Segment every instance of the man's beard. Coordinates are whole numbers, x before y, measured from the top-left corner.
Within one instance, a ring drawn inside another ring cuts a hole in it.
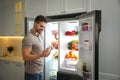
[[[37,33],[40,34],[42,33],[42,30],[37,30]]]

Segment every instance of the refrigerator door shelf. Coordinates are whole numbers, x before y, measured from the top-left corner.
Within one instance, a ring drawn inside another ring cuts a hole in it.
[[[76,67],[78,75],[82,76],[84,79],[88,79],[89,80],[90,79],[91,80],[92,74],[92,73],[88,71],[86,72],[82,70],[83,65],[83,61],[80,60],[79,62],[78,60],[78,64],[77,62]]]
[[[83,77],[83,80],[85,79],[86,80],[92,80],[92,76],[91,72],[85,72],[78,70],[77,69],[78,75],[79,75]]]
[[[90,43],[89,44],[85,43],[78,44],[80,45],[80,50],[89,51],[93,50],[92,49],[92,47]]]
[[[81,30],[84,31],[91,31],[92,30],[92,26],[90,25],[87,24],[89,23],[82,23],[82,25]]]
[[[83,72],[83,78],[86,79],[90,79],[91,80],[92,75],[91,72]]]

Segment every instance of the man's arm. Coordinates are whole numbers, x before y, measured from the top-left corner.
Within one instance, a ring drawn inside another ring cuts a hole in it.
[[[50,54],[51,48],[51,46],[47,48],[40,53],[36,54],[31,54],[31,48],[24,48],[22,49],[22,53],[24,61],[29,61],[41,58],[42,57],[46,57]]]

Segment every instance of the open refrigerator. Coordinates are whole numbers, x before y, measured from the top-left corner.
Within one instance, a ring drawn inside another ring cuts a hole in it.
[[[46,47],[47,47],[52,44],[54,46],[58,45],[57,46],[57,48],[54,48],[51,52],[50,56],[45,60],[45,80],[98,80],[98,67],[99,45],[99,35],[101,28],[100,29],[101,23],[101,11],[97,10],[91,12],[85,13],[79,16],[78,15],[74,18],[62,19],[51,19],[51,21],[47,24],[45,32],[45,43]],[[57,36],[57,40],[56,38]]]

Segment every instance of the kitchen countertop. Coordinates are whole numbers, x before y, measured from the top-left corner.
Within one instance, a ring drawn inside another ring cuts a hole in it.
[[[0,60],[4,60],[8,61],[17,62],[24,63],[23,58],[20,56],[7,56],[5,57],[0,57]]]

